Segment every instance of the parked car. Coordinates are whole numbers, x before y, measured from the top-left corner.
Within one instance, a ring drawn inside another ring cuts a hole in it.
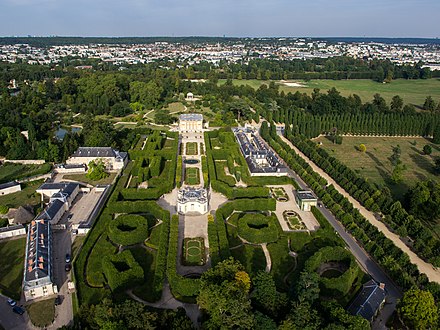
[[[16,304],[17,304],[15,300],[9,298],[7,301],[8,304],[12,307],[16,306]]]
[[[68,263],[72,262],[71,261],[71,257],[70,254],[67,253],[65,258],[65,262]]]
[[[25,310],[19,306],[14,306],[13,308],[13,312],[20,315],[24,314]]]
[[[71,264],[69,263],[68,262],[65,266],[65,271],[68,272],[71,270]]]
[[[69,221],[72,219],[73,215],[74,214],[69,214],[67,218],[68,222]]]
[[[58,295],[55,299],[55,306],[57,306],[61,304],[62,302],[60,295],[59,297]]]

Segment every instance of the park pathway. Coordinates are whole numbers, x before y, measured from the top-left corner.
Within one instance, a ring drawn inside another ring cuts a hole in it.
[[[270,254],[267,248],[267,244],[266,243],[262,243],[264,244],[261,244],[262,249],[264,253],[266,260],[266,268],[265,270],[268,274],[271,270],[271,265],[272,267]]]
[[[282,140],[289,145],[292,149],[310,165],[314,171],[318,173],[329,182],[328,183],[333,185],[337,191],[349,200],[359,211],[366,219],[389,239],[393,241],[393,243],[409,256],[411,262],[417,266],[420,272],[425,274],[430,281],[440,283],[440,272],[431,265],[423,260],[416,254],[405,244],[402,241],[399,236],[390,231],[385,225],[385,224],[376,219],[373,213],[369,211],[364,207],[340,186],[326,173],[305,155],[291,143],[288,139],[281,135],[279,135]]]

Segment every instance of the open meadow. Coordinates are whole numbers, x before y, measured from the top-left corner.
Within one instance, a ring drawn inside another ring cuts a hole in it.
[[[379,93],[389,104],[393,96],[398,95],[402,97],[405,104],[409,103],[419,107],[423,106],[426,96],[431,95],[436,102],[440,102],[440,79],[408,80],[400,79],[394,80],[390,83],[386,84],[376,82],[372,80],[327,80],[317,79],[319,80],[301,81],[295,81],[299,86],[294,86],[294,81],[285,82],[279,81],[275,81],[279,85],[281,91],[294,93],[297,91],[304,93],[311,94],[315,88],[319,88],[323,94],[334,86],[344,97],[353,94],[359,95],[363,102],[371,101],[374,94]],[[256,89],[263,84],[269,84],[270,81],[255,80],[238,80],[236,79],[232,81],[234,85],[248,85]],[[224,84],[226,80],[219,80],[219,84]]]
[[[394,197],[401,200],[408,189],[418,181],[428,179],[439,180],[439,176],[434,173],[434,159],[440,156],[440,149],[434,145],[431,144],[429,140],[422,138],[396,137],[344,137],[341,145],[333,144],[327,137],[320,137],[314,140],[316,142],[322,142],[322,148],[325,148],[330,154],[361,175],[370,181],[380,185],[389,187]],[[399,184],[394,184],[390,182],[393,167],[391,163],[390,158],[393,152],[392,148],[398,145],[401,147],[401,161],[406,167],[403,176],[403,181]],[[427,143],[433,147],[431,155],[425,155],[422,150]],[[360,144],[364,144],[366,148],[365,154],[356,149]]]

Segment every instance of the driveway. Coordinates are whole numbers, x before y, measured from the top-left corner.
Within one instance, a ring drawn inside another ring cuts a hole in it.
[[[8,297],[4,296],[0,294],[0,324],[7,330],[16,330],[29,329],[28,324],[29,320],[27,312],[22,315],[17,314],[12,311],[12,307],[9,306],[7,302]]]

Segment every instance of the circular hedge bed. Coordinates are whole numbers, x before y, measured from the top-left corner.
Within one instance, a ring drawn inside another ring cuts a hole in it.
[[[130,245],[141,243],[148,237],[148,223],[146,219],[142,216],[138,215],[126,214],[128,215],[121,215],[116,218],[109,223],[108,231],[108,235],[111,241],[117,244],[125,246]]]
[[[351,253],[342,247],[325,247],[316,252],[312,257],[308,259],[305,265],[305,269],[310,272],[318,272],[318,269],[324,264],[337,262],[341,263],[341,268],[347,268],[345,272],[341,272],[341,276],[335,276],[335,275],[327,277],[321,276],[320,279],[320,287],[324,294],[331,295],[346,295],[350,290],[359,273],[359,267]]]
[[[258,213],[247,213],[238,220],[238,235],[245,240],[251,243],[257,244],[264,243],[274,242],[278,240],[278,232],[277,219],[275,215],[266,216],[266,215]]]

